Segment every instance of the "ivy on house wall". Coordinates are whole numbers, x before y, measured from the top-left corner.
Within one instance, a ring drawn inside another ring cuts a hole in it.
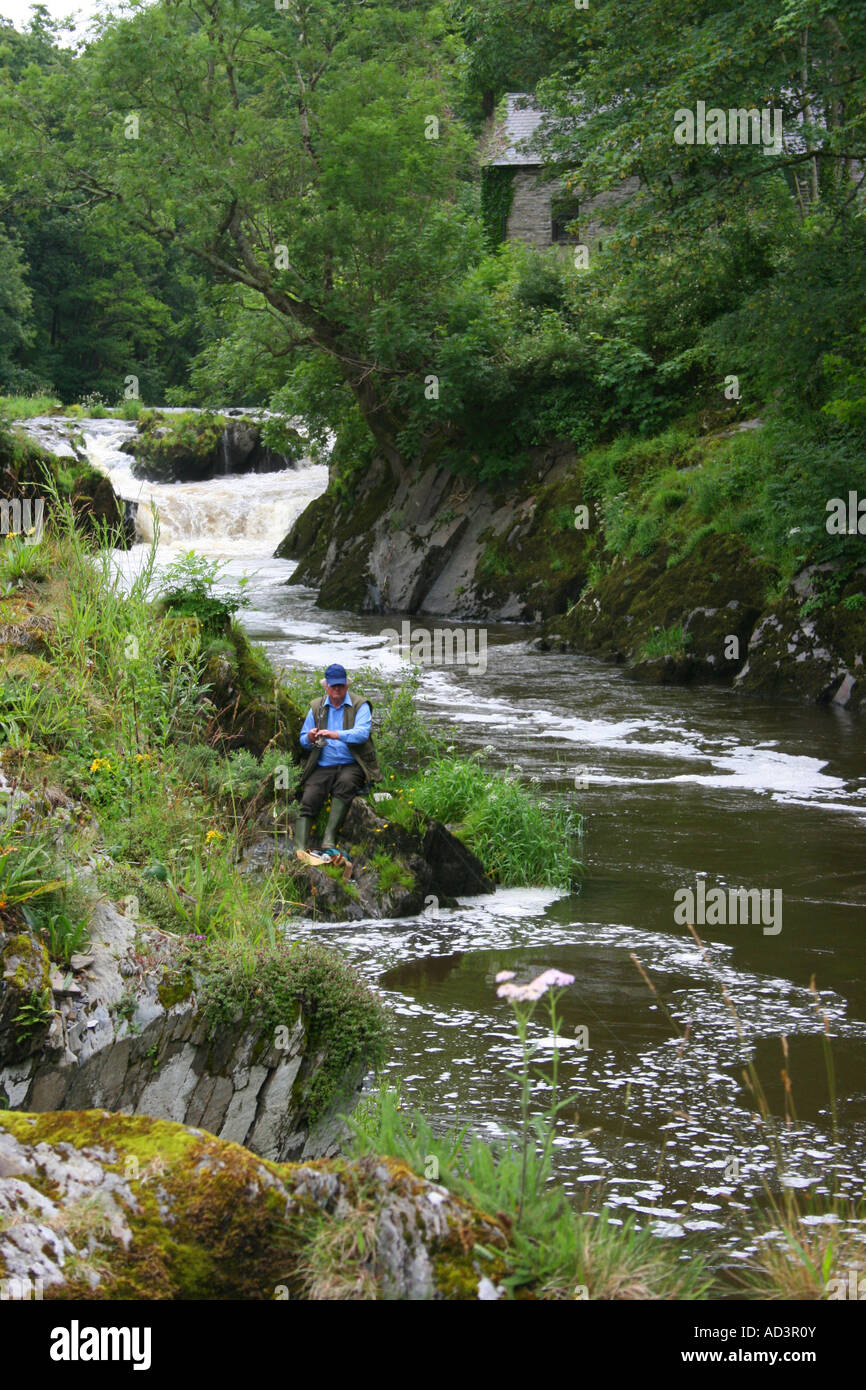
[[[481,215],[486,245],[491,249],[503,242],[506,238],[507,222],[513,201],[515,169],[507,166],[488,166],[482,169],[481,192]]]

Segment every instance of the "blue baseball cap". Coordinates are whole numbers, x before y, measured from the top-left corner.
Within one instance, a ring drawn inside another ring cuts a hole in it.
[[[325,680],[328,685],[332,686],[347,685],[347,674],[345,669],[342,665],[334,663],[328,666],[325,671]]]

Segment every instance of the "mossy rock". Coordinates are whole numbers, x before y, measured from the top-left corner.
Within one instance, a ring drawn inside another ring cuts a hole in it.
[[[126,524],[123,504],[116,495],[109,479],[96,469],[88,468],[78,475],[74,482],[72,492],[72,504],[78,528],[100,538],[105,528],[110,532],[119,548],[129,548],[134,539],[134,529]]]
[[[498,1223],[391,1158],[275,1165],[241,1147],[179,1124],[99,1111],[0,1114],[0,1203],[11,1218],[0,1230],[0,1278],[41,1280],[44,1299],[150,1300],[154,1299],[243,1300],[367,1298],[428,1300],[478,1297],[482,1277],[490,1275],[491,1261],[477,1259],[478,1244],[494,1254],[495,1270],[504,1271],[505,1229]]]
[[[40,1046],[52,1022],[53,1001],[50,982],[50,962],[45,946],[29,933],[21,932],[7,937],[0,934],[0,1056],[9,1061],[28,1056]]]
[[[678,560],[662,545],[646,556],[615,557],[593,588],[585,592],[567,615],[549,622],[544,629],[543,644],[563,650],[586,650],[635,665],[646,660],[644,650],[659,630],[681,628],[687,641],[683,654],[670,659],[651,657],[647,663],[647,679],[687,680],[697,676],[731,681],[745,661],[750,634],[764,607],[767,584],[773,576],[735,537],[713,534],[704,536],[690,554]],[[725,655],[728,649],[739,654],[734,660]],[[727,640],[732,636],[736,637],[736,647]]]
[[[275,553],[278,558],[299,558],[299,563],[288,583],[320,587],[316,606],[360,612],[370,608],[368,561],[371,534],[376,522],[386,513],[393,499],[395,483],[383,465],[377,464],[371,469],[349,502],[344,499],[337,483],[330,484],[328,490],[305,509]]]
[[[37,444],[20,428],[6,429],[0,421],[0,496],[27,495],[34,497],[44,493],[46,476],[52,480],[61,499],[71,499],[77,530],[99,537],[105,524],[115,534],[119,548],[127,548],[134,541],[134,526],[126,521],[123,503],[116,495],[107,476],[84,461],[58,458]],[[50,503],[46,508],[46,519],[50,519]]]
[[[206,412],[188,412],[177,415],[165,415],[159,412],[145,411],[139,416],[136,435],[123,446],[123,451],[134,455],[132,470],[136,477],[159,483],[198,481],[212,477],[221,470],[220,462],[220,444],[228,422],[226,417]]]
[[[20,679],[37,686],[49,681],[54,672],[54,667],[49,663],[33,655],[18,651],[8,656],[3,652],[3,671],[6,678]]]
[[[587,527],[576,527],[578,505],[586,505],[582,471],[579,463],[562,475],[519,499],[515,496],[513,517],[500,531],[485,531],[480,538],[485,547],[476,564],[473,582],[482,601],[493,608],[502,606],[513,596],[520,603],[522,620],[546,619],[567,611],[583,589],[601,521],[590,506]]]
[[[238,625],[230,624],[225,636],[214,640],[204,651],[204,683],[209,686],[208,695],[216,709],[221,741],[226,750],[245,748],[259,756],[270,746],[285,749],[296,762],[299,756],[299,738],[304,715],[285,690],[276,683],[274,673],[261,650],[252,645]]]

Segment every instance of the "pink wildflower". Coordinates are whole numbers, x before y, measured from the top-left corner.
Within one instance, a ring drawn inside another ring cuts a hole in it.
[[[549,969],[527,984],[521,985],[502,983],[497,990],[497,996],[523,1002],[534,1002],[540,999],[548,989],[570,985],[574,983],[575,976],[553,969]],[[501,972],[495,979],[512,979],[515,972]]]

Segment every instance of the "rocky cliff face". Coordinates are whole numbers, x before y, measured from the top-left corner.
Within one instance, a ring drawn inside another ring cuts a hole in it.
[[[503,1227],[394,1160],[332,1161],[311,1166],[270,1163],[243,1148],[192,1128],[153,1119],[94,1111],[42,1115],[0,1113],[0,1275],[7,1298],[206,1299],[498,1299],[506,1240]]]
[[[767,598],[776,577],[735,535],[706,535],[684,557],[672,556],[662,543],[646,555],[602,557],[603,519],[584,492],[579,461],[564,447],[538,451],[531,470],[518,488],[496,492],[433,466],[395,486],[383,464],[376,464],[348,502],[332,488],[303,512],[277,553],[300,561],[290,582],[317,586],[319,605],[368,613],[430,614],[462,620],[514,620],[542,625],[539,650],[588,651],[628,666],[638,679],[661,682],[718,681],[750,694],[861,709],[865,707],[866,607],[861,605],[866,566],[846,582],[835,603],[803,616],[815,594],[816,566],[802,570],[779,602]]]
[[[271,1159],[320,1157],[335,1151],[345,1129],[334,1114],[351,1108],[365,1067],[361,1057],[341,1080],[339,1104],[311,1117],[309,1098],[328,1063],[327,1048],[309,1046],[309,1017],[297,1008],[277,1029],[264,1015],[245,1017],[239,1012],[215,1029],[201,1011],[196,970],[177,972],[178,939],[125,916],[104,903],[98,907],[92,925],[92,943],[86,955],[73,957],[68,972],[50,965],[42,943],[26,933],[0,939],[0,1097],[9,1108],[43,1111],[103,1108],[198,1125]]]
[[[567,448],[537,451],[531,472],[519,490],[499,491],[470,483],[435,465],[395,486],[385,465],[377,461],[350,501],[339,500],[331,490],[308,506],[276,553],[300,561],[291,581],[319,587],[319,605],[370,613],[392,611],[450,616],[532,621],[562,610],[567,594],[577,594],[583,581],[584,535],[575,530],[573,509],[580,492],[571,476],[575,454]],[[560,554],[542,539],[542,519],[556,505],[568,512],[568,524],[560,532]]]

